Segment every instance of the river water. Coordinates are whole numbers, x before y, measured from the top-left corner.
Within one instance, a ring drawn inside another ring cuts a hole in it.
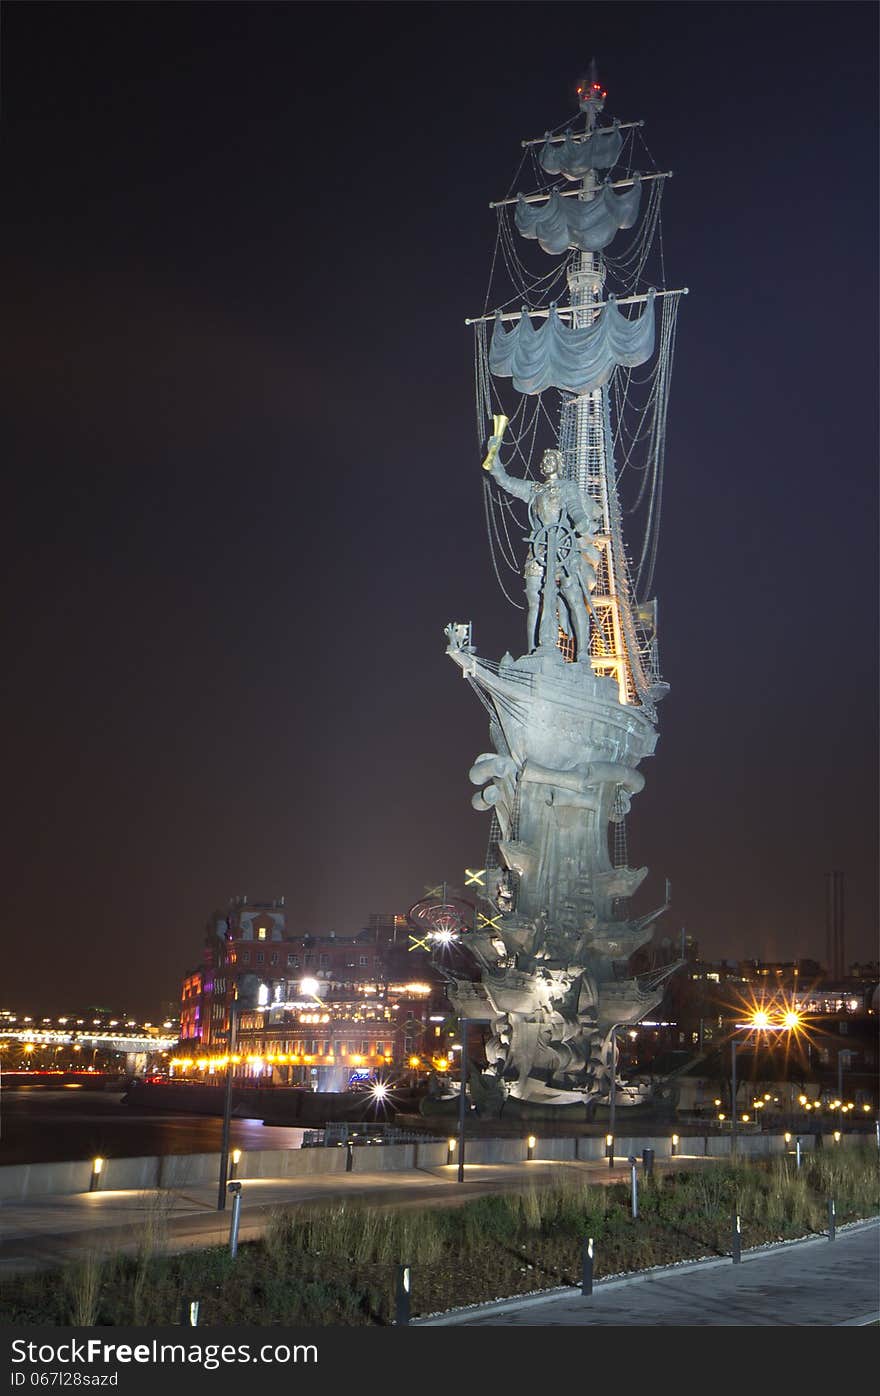
[[[121,1090],[59,1089],[26,1086],[0,1092],[0,1166],[17,1163],[91,1159],[96,1156],[125,1157],[220,1152],[222,1120],[217,1117],[162,1112],[123,1105]],[[233,1118],[231,1122],[231,1146],[247,1150],[300,1148],[304,1130],[297,1127],[264,1126],[259,1120]]]

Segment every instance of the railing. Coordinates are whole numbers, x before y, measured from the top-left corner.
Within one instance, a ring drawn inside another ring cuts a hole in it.
[[[301,1147],[335,1147],[348,1144],[359,1145],[420,1143],[445,1143],[445,1139],[415,1130],[407,1130],[382,1122],[374,1124],[367,1123],[329,1122],[323,1129],[304,1129]]]

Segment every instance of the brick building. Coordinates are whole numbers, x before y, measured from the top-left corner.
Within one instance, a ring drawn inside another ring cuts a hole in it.
[[[232,1003],[237,1002],[235,1075],[267,1084],[302,1085],[321,1090],[343,1090],[353,1077],[385,1071],[417,1077],[448,1066],[450,1008],[444,994],[444,983],[427,952],[413,947],[405,916],[371,915],[368,927],[355,936],[288,935],[284,901],[250,903],[239,897],[223,912],[215,912],[207,925],[202,962],[182,980],[181,1043],[173,1067],[174,1074],[205,1079],[226,1068]]]

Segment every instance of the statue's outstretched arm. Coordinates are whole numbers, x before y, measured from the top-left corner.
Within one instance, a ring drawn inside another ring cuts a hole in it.
[[[535,487],[534,482],[514,477],[508,474],[500,463],[496,455],[493,460],[491,467],[491,473],[501,487],[508,493],[526,502],[531,500]]]

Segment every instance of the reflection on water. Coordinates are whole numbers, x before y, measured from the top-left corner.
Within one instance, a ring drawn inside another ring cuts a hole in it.
[[[0,1164],[87,1159],[94,1157],[128,1157],[220,1151],[222,1126],[220,1117],[158,1112],[122,1105],[122,1092],[84,1089],[73,1091],[26,1087],[0,1092]],[[260,1120],[232,1118],[230,1136],[232,1146],[246,1150],[300,1148],[304,1130],[297,1127],[264,1126]]]

